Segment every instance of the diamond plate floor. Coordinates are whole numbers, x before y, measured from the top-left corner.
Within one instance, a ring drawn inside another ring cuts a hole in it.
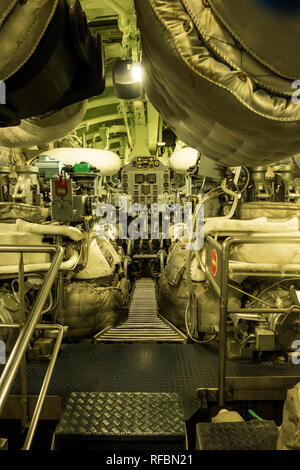
[[[278,430],[276,424],[272,421],[259,421],[253,420],[248,422],[202,423],[197,424],[196,428],[197,442],[197,450],[245,450],[249,451],[262,450],[276,450],[276,446],[278,438]]]
[[[197,411],[199,404],[196,394],[197,387],[216,387],[218,374],[218,352],[208,345],[180,344],[83,344],[65,345],[58,359],[49,388],[48,394],[60,395],[65,398],[75,391],[82,392],[178,392],[182,400],[185,416],[189,417]],[[238,362],[228,362],[227,376],[300,376],[300,366],[289,364],[278,365]],[[29,393],[37,394],[41,386],[47,363],[32,363],[28,364]],[[18,375],[12,393],[20,393],[20,380]]]
[[[88,392],[73,392],[69,398],[61,419],[55,431],[55,450],[72,448],[81,449],[119,449],[156,449],[160,448],[179,449],[184,450],[186,438],[184,418],[177,393],[166,393],[120,392],[114,393]]]

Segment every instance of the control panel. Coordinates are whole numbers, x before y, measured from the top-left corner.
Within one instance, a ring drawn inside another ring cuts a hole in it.
[[[152,156],[141,157],[136,157],[128,164],[123,167],[121,177],[122,189],[122,193],[131,197],[131,202],[134,204],[138,204],[149,205],[161,202],[170,192],[170,169],[166,166],[158,159]]]

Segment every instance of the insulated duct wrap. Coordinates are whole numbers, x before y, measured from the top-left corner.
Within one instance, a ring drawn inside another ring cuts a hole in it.
[[[1,45],[0,56],[0,127],[8,128],[6,132],[0,134],[0,145],[9,147],[38,145],[62,138],[76,127],[83,118],[85,109],[84,103],[88,98],[101,94],[105,87],[105,81],[103,49],[100,35],[90,30],[87,23],[87,19],[79,0],[30,0],[24,1],[6,0],[1,2],[0,11],[0,41]]]
[[[0,33],[1,51],[0,56],[1,60],[0,65],[0,79],[5,80],[14,74],[32,55],[49,24],[54,14],[58,4],[58,0],[31,0],[28,2],[22,2],[14,0],[2,0],[0,8]],[[18,36],[18,40],[16,40],[16,32]]]
[[[172,250],[169,255],[166,266],[158,282],[158,294],[159,306],[161,314],[182,331],[186,333],[186,311],[189,299],[189,285],[187,277],[187,258],[188,252],[182,243],[178,242],[172,246]],[[191,280],[197,303],[197,317],[195,321],[199,328],[203,331],[209,331],[218,324],[219,309],[217,299],[212,289],[203,282],[198,282],[204,279],[195,258],[191,264]],[[203,303],[206,309],[201,308]]]
[[[59,111],[55,111],[42,116],[21,120],[20,125],[11,127],[0,128],[0,146],[9,147],[28,147],[48,143],[62,138],[74,130],[84,118],[87,108],[87,101],[83,101],[66,107]]]
[[[117,324],[121,321],[126,319],[126,311],[123,306],[123,295],[121,289],[108,287],[95,287],[86,282],[80,281],[75,281],[70,284],[65,286],[62,306],[58,311],[57,316],[57,320],[60,324],[69,326],[69,336],[73,338],[79,338],[92,335],[108,326]]]
[[[253,167],[285,159],[300,152],[300,106],[293,98],[293,81],[299,77],[298,51],[300,42],[299,11],[290,16],[280,15],[251,0],[235,1],[213,0],[135,0],[143,47],[144,83],[149,98],[178,137],[187,144],[223,166],[235,166],[244,165]]]

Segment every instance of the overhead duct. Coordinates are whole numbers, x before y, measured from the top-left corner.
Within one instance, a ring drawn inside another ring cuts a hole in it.
[[[30,147],[35,145],[39,145],[54,141],[62,138],[74,130],[84,118],[87,108],[87,100],[64,107],[59,111],[55,111],[42,116],[21,120],[20,126],[6,127],[0,128],[0,145],[6,147]]]
[[[88,27],[86,17],[78,0],[33,0],[25,2],[17,2],[13,1],[4,3],[0,9],[0,40],[1,44],[0,59],[0,80],[5,81],[6,93],[6,104],[0,104],[0,125],[3,127],[20,125],[21,120],[43,115],[63,108],[103,92],[105,86],[104,75],[104,63],[101,39],[98,34],[91,33]]]
[[[300,14],[297,10],[293,15],[280,15],[252,0],[239,1],[211,0],[174,0],[170,1],[152,0],[135,0],[139,27],[141,32],[144,77],[143,82],[148,97],[177,136],[189,146],[196,149],[222,166],[237,166],[244,165],[253,167],[283,160],[300,151],[300,108],[295,96],[295,79],[299,78],[299,24]]]

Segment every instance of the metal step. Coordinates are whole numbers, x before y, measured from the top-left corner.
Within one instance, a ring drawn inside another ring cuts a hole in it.
[[[186,432],[184,416],[180,396],[176,393],[114,392],[73,392],[68,399],[66,406],[55,432],[53,450],[92,450],[113,451],[172,450],[182,451],[186,450]]]
[[[185,335],[172,325],[165,319],[159,315],[158,310],[156,290],[156,284],[154,280],[145,278],[136,281],[134,285],[129,311],[128,318],[124,323],[116,327],[108,327],[97,334],[94,338],[97,342],[168,342],[185,343],[187,339]]]
[[[245,422],[236,422],[198,423],[196,426],[196,450],[214,450],[231,451],[236,450],[240,451],[275,450],[278,438],[278,429],[274,421],[260,421],[253,420]]]

